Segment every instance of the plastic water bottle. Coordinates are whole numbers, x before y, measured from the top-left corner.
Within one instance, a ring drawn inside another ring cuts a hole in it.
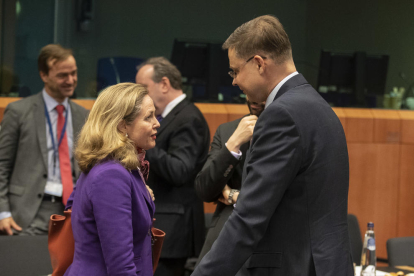
[[[367,232],[366,230],[364,241],[361,258],[361,272],[360,276],[375,276],[376,274],[376,246],[375,242],[374,223],[370,222],[369,221],[367,228]]]

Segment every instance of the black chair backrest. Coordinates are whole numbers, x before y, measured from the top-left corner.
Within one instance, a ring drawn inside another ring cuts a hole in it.
[[[47,234],[42,236],[0,236],[0,275],[3,276],[30,275],[47,275],[52,273],[51,263],[48,248],[48,238]]]
[[[401,237],[397,238],[392,238],[387,240],[387,252],[388,256],[389,266],[414,266],[414,237]]]
[[[361,256],[363,244],[362,238],[359,225],[358,220],[356,216],[352,214],[348,214],[348,225],[349,235],[351,247],[351,253],[353,262],[358,266],[360,265],[361,260]]]

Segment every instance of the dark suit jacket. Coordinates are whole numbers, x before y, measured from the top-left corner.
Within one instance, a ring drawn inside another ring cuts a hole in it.
[[[13,217],[17,224],[24,228],[28,227],[35,216],[42,201],[45,187],[47,179],[48,167],[46,128],[46,122],[44,110],[44,103],[42,93],[37,94],[9,104],[6,109],[1,123],[0,138],[0,212],[7,211],[11,212]],[[74,140],[81,129],[86,119],[88,112],[87,110],[69,100],[71,109]],[[74,161],[72,167],[77,178],[80,174],[80,170]]]
[[[233,210],[233,206],[224,204],[218,201],[226,184],[232,188],[240,190],[243,166],[246,157],[246,153],[249,143],[244,144],[240,148],[242,155],[240,160],[236,159],[227,148],[225,145],[236,129],[242,118],[226,123],[219,126],[214,136],[210,151],[207,160],[199,174],[197,176],[195,182],[195,189],[198,196],[205,202],[212,202],[217,201],[217,206],[211,221],[205,242],[199,257],[197,264],[211,248],[212,244],[217,238],[225,223]]]
[[[353,276],[353,272],[347,224],[347,208],[349,173],[347,146],[342,125],[332,109],[300,74],[291,78],[281,87],[274,100],[262,113],[255,126],[252,142],[245,165],[246,175],[242,182],[242,189],[238,199],[237,205],[210,251],[204,258],[196,269],[193,275],[235,275],[240,268],[238,275],[282,275],[286,276],[327,275]]]
[[[206,160],[209,146],[209,131],[208,126],[202,114],[195,105],[184,99],[161,121],[157,136],[155,147],[147,151],[146,157],[150,163],[150,173],[147,183],[153,190],[155,197],[156,213],[154,226],[166,232],[161,258],[180,258],[199,255],[204,239],[204,222],[203,203],[197,197],[194,190],[194,180],[197,174],[201,169]]]

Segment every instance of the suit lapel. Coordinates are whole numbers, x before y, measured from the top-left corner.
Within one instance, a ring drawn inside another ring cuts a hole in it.
[[[46,129],[45,108],[45,104],[43,99],[42,92],[40,92],[36,98],[33,104],[34,114],[36,126],[36,132],[40,150],[42,155],[42,158],[46,168],[48,168],[48,157],[47,144]]]
[[[177,114],[186,106],[189,104],[189,101],[185,99],[184,99],[174,107],[166,117],[162,120],[160,124],[160,128],[158,130],[158,135],[160,135],[168,126],[174,119]]]
[[[144,177],[142,175],[139,170],[134,170],[133,173],[138,175],[142,180],[144,185],[138,185],[138,189],[139,189],[147,204],[151,217],[153,217],[155,207],[154,203],[150,197],[149,191],[147,189],[145,185]]]
[[[75,136],[80,132],[80,131],[84,123],[84,117],[81,116],[80,112],[77,112],[77,107],[73,102],[69,100],[69,105],[70,103],[72,121],[73,129],[73,135],[74,135],[73,139],[75,142],[76,138]]]

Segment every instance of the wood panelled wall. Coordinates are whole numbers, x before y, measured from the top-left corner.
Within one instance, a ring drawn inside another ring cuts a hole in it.
[[[374,221],[377,240],[377,257],[386,258],[386,240],[393,237],[404,236],[414,236],[414,111],[404,111],[373,109],[333,108],[344,127],[347,140],[350,165],[350,182],[348,206],[349,213],[354,213],[358,217],[362,235],[366,231],[366,222]],[[223,123],[234,120],[248,113],[248,109],[246,105],[196,103],[208,122],[212,139],[218,126]],[[20,98],[0,98],[0,122],[2,118],[4,110],[8,103]],[[74,101],[88,109],[93,106],[94,100],[76,100]],[[205,204],[205,212],[213,212],[216,206],[212,204]]]

